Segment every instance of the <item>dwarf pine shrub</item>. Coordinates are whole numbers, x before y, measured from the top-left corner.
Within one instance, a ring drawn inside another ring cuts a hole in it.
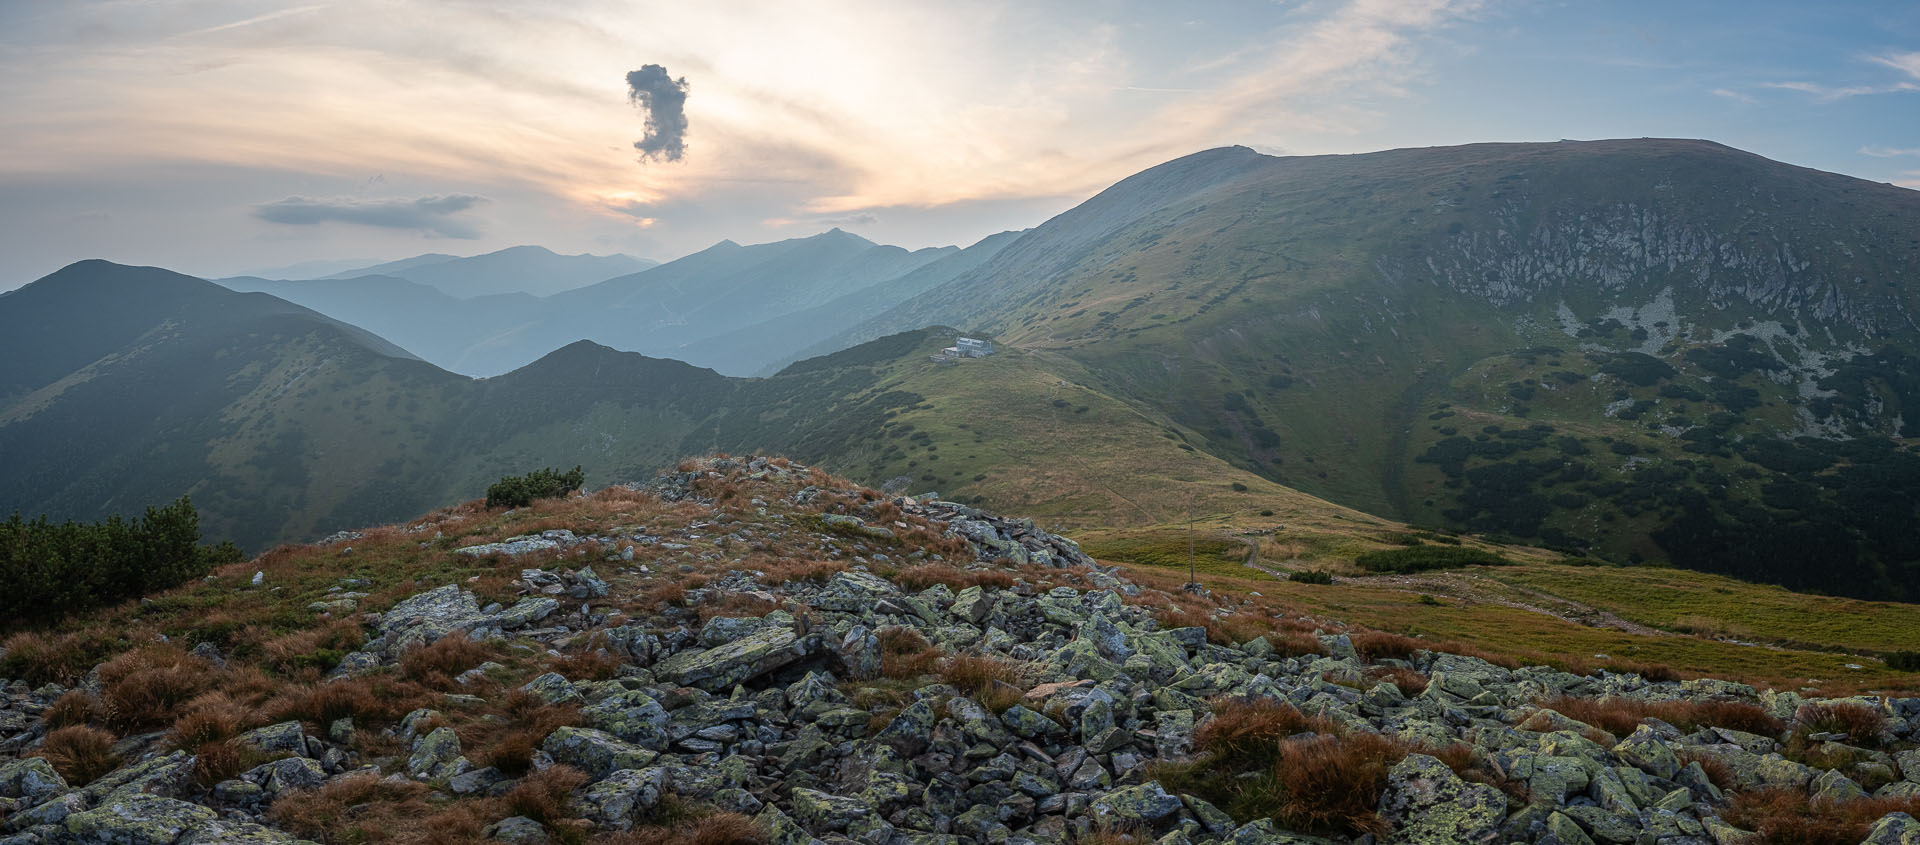
[[[525,507],[537,499],[562,497],[571,492],[580,489],[584,482],[584,474],[581,466],[577,465],[573,469],[563,472],[555,468],[543,468],[521,476],[505,476],[488,487],[486,507]]]

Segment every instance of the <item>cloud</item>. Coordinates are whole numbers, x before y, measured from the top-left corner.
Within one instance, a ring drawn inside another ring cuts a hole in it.
[[[1865,155],[1882,158],[1888,158],[1904,156],[1920,156],[1920,148],[1896,148],[1872,146],[1864,146],[1858,152]]]
[[[328,222],[338,222],[382,228],[419,230],[436,236],[464,239],[479,238],[479,230],[466,221],[451,219],[457,214],[487,201],[484,197],[460,194],[426,196],[414,199],[399,198],[366,200],[356,199],[320,199],[297,196],[254,206],[253,216],[263,221],[292,225],[313,225]]]
[[[1832,87],[1804,81],[1789,81],[1763,83],[1763,87],[1800,92],[1814,95],[1818,102],[1832,102],[1857,96],[1920,91],[1920,84],[1902,82],[1881,86],[1860,86]]]
[[[1920,52],[1910,52],[1908,53],[1899,53],[1882,56],[1870,57],[1871,61],[1899,70],[1916,79],[1920,79]]]
[[[1757,100],[1750,95],[1724,88],[1716,88],[1708,92],[1714,95],[1744,103],[1753,103]]]
[[[684,77],[674,80],[662,65],[648,64],[626,75],[632,103],[647,111],[644,137],[633,146],[642,152],[642,158],[663,158],[668,161],[679,161],[684,157],[685,137],[688,127],[685,106],[689,85]]]

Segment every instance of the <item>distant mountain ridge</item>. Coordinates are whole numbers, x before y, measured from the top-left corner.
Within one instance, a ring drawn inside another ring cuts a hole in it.
[[[463,297],[448,293],[449,285],[434,283],[435,275],[457,275],[468,259],[413,266],[407,261],[372,268],[389,274],[306,281],[280,281],[243,277],[220,281],[233,289],[268,292],[376,331],[444,368],[481,377],[498,375],[527,364],[558,347],[582,339],[657,357],[671,357],[741,375],[769,372],[819,340],[971,268],[1011,239],[998,235],[964,251],[956,247],[909,250],[877,244],[837,228],[814,236],[746,247],[727,240],[681,259],[540,297],[514,293]],[[841,303],[828,312],[819,308],[828,302]]]
[[[452,296],[463,298],[518,293],[545,297],[658,265],[658,262],[617,253],[603,256],[586,254],[562,255],[540,246],[523,245],[471,257],[429,254],[331,275],[325,278],[342,279],[371,275],[397,277],[436,288]]]

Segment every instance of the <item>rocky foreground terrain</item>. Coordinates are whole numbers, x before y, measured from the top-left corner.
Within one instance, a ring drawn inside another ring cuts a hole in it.
[[[1097,564],[1066,538],[956,504],[884,496],[777,458],[693,460],[659,479],[500,514],[471,503],[416,522],[277,551],[178,590],[6,642],[0,708],[0,843],[430,842],[1107,843],[1648,843],[1827,842],[1920,843],[1920,717],[1920,698],[1820,700],[1713,679],[1658,681],[1632,674],[1577,675],[1286,613],[1251,596],[1188,590]]]

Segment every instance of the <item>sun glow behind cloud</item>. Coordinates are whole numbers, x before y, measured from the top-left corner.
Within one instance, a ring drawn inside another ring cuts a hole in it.
[[[88,34],[78,46],[12,48],[8,62],[44,62],[41,85],[12,92],[10,107],[27,107],[0,145],[0,174],[182,161],[351,175],[379,169],[472,185],[503,181],[636,220],[659,217],[646,209],[741,183],[791,184],[789,215],[831,215],[880,207],[937,205],[983,199],[1084,194],[1140,167],[1290,120],[1326,124],[1296,98],[1391,82],[1408,59],[1408,38],[1474,9],[1475,2],[1362,0],[1259,34],[1218,64],[1218,48],[1194,51],[1192,72],[1138,67],[1120,44],[1124,25],[1035,12],[1018,3],[961,7],[936,3],[717,3],[652,5],[610,2],[520,3],[485,9],[454,2],[352,0],[304,6],[171,0],[157,10],[123,3],[67,9],[45,25]],[[643,117],[627,103],[623,75],[645,63],[658,63],[691,81],[689,150],[684,162],[639,162],[633,148]]]

